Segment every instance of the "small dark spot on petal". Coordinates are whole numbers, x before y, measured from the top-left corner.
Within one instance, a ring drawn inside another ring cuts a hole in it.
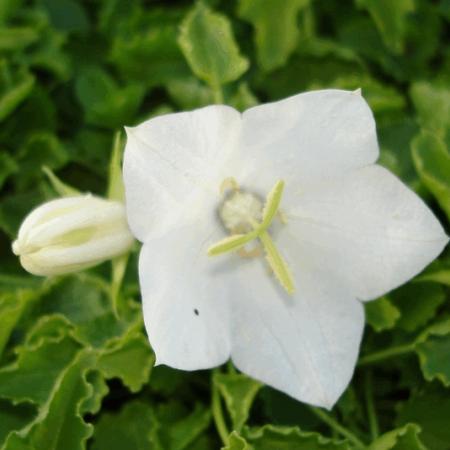
[[[199,311],[196,309],[194,309],[195,316],[196,314],[198,316],[199,315]]]

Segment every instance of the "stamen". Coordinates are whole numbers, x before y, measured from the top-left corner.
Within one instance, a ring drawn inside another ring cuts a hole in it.
[[[238,183],[237,182],[234,177],[229,177],[224,179],[220,186],[220,194],[222,195],[228,190],[239,191],[240,188]]]
[[[285,217],[278,210],[281,200],[284,188],[284,183],[281,179],[275,185],[269,193],[267,197],[265,205],[262,212],[262,220],[259,224],[252,216],[247,217],[247,221],[253,230],[246,233],[234,234],[209,247],[208,252],[208,256],[215,256],[233,251],[237,251],[243,257],[255,256],[259,256],[259,248],[254,249],[252,252],[248,252],[243,248],[246,244],[255,239],[259,239],[261,242],[266,254],[266,258],[274,274],[279,282],[288,294],[293,294],[295,290],[292,274],[286,262],[276,247],[268,231],[267,231],[271,224],[275,216],[280,215],[281,221]],[[234,180],[236,186],[235,179],[226,179],[222,186],[230,180]]]

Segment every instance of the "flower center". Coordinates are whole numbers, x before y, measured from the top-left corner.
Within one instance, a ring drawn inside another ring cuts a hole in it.
[[[248,243],[256,239],[260,241],[265,251],[267,261],[276,277],[284,289],[291,295],[294,291],[293,279],[287,264],[275,245],[268,231],[271,224],[278,211],[284,188],[284,181],[278,181],[267,196],[264,208],[262,201],[254,194],[247,192],[241,192],[237,183],[233,178],[228,178],[222,183],[221,192],[228,188],[232,189],[231,193],[227,195],[219,210],[219,215],[225,227],[231,235],[208,248],[208,256],[214,256],[234,251],[243,251],[243,247]],[[259,252],[253,252],[251,256],[256,256]],[[244,256],[248,254],[244,252]]]
[[[219,210],[219,215],[226,229],[232,234],[247,233],[254,229],[253,224],[260,222],[262,220],[263,206],[263,202],[255,195],[251,193],[234,190],[224,200]]]

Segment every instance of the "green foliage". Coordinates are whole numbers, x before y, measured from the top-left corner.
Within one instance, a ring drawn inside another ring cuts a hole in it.
[[[224,400],[232,422],[233,429],[239,432],[247,421],[253,401],[258,392],[261,387],[260,383],[242,374],[226,374],[216,373],[213,378],[213,382],[220,392]]]
[[[260,66],[265,70],[269,71],[284,65],[289,57],[297,46],[299,38],[299,29],[297,25],[298,12],[308,6],[310,2],[309,0],[285,0],[282,9],[278,0],[240,0],[238,8],[238,12],[239,16],[253,24],[255,31],[255,41],[257,49],[257,56]]]
[[[414,162],[418,173],[425,185],[436,198],[449,218],[450,216],[450,180],[448,176],[450,172],[450,154],[444,142],[436,135],[426,132],[424,132],[415,138],[412,143],[412,151]]]
[[[426,450],[426,448],[419,439],[418,434],[420,434],[420,427],[413,424],[408,424],[402,428],[391,431],[378,438],[369,446],[368,450]]]
[[[381,152],[380,161],[427,201],[448,231],[450,227],[450,54],[445,39],[449,36],[450,1],[404,0],[311,1],[307,0],[219,0],[156,2],[141,0],[98,0],[94,2],[71,0],[0,0],[0,450],[74,450],[91,449],[208,450],[357,449],[359,440],[370,450],[448,450],[450,439],[450,321],[450,257],[447,250],[416,279],[377,300],[365,304],[367,322],[359,365],[350,385],[334,409],[320,419],[307,407],[227,367],[211,371],[183,372],[163,366],[153,367],[155,359],[143,327],[137,276],[137,251],[81,274],[46,280],[25,274],[10,249],[21,221],[32,208],[56,196],[90,192],[119,200],[124,199],[120,173],[123,128],[159,114],[201,107],[214,102],[223,102],[241,111],[263,102],[272,101],[306,90],[326,88],[361,89],[375,115]],[[212,390],[219,401],[211,402]]]
[[[199,1],[191,12],[184,18],[179,38],[179,44],[194,74],[214,87],[236,80],[248,69],[249,63],[247,59],[240,55],[239,49],[233,35],[230,22],[226,17],[213,12]]]

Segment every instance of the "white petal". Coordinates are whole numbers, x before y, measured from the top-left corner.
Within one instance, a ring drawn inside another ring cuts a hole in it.
[[[399,286],[417,274],[441,252],[448,240],[441,225],[430,210],[421,199],[392,174],[380,166],[372,165],[355,171],[330,183],[319,184],[298,197],[296,207],[286,211],[288,218],[288,227],[294,239],[286,240],[285,245],[293,240],[297,241],[297,250],[306,264],[322,268],[339,277],[351,290],[356,297],[363,300],[373,299]]]
[[[299,259],[289,257],[296,284],[296,293],[289,297],[269,274],[262,260],[253,260],[239,268],[240,285],[234,295],[232,360],[241,371],[301,401],[330,409],[348,385],[354,370],[364,325],[364,316],[361,303],[356,300],[327,272],[308,272],[295,263]]]
[[[208,368],[221,364],[227,360],[230,354],[229,295],[230,284],[220,271],[223,259],[215,259],[207,256],[207,248],[223,236],[223,232],[216,223],[212,229],[198,224],[173,230],[161,237],[145,243],[141,251],[139,266],[139,273],[143,305],[144,320],[151,345],[155,352],[157,364],[166,364],[172,367],[185,370],[192,370]]]
[[[379,154],[374,120],[371,110],[359,93],[339,90],[323,90],[300,94],[278,102],[266,104],[249,109],[243,115],[243,124],[241,140],[241,155],[245,182],[264,193],[271,188],[276,180],[282,179],[292,186],[294,181],[297,189],[302,189],[312,182],[325,179],[371,163],[375,162]],[[286,199],[291,195],[286,192]]]
[[[221,179],[233,175],[233,170],[229,169],[230,156],[237,146],[236,141],[240,131],[241,115],[231,107],[215,105],[190,112],[185,112],[161,116],[150,120],[134,128],[127,129],[128,138],[125,151],[123,168],[128,220],[133,233],[141,241],[180,225],[180,221],[189,224],[190,218],[203,214],[210,214],[218,197]]]

